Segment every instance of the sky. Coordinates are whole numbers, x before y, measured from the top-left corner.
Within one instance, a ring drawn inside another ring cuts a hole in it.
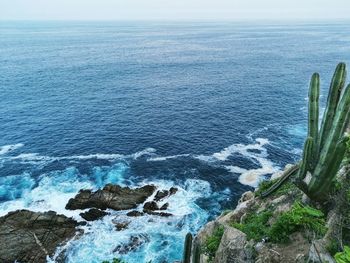
[[[337,20],[350,19],[350,0],[0,0],[0,20]]]

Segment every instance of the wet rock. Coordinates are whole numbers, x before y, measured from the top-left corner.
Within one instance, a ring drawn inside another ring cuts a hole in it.
[[[116,185],[108,184],[102,189],[98,190],[94,192],[90,190],[81,190],[75,197],[70,199],[66,206],[66,209],[75,210],[75,209],[98,208],[102,210],[109,208],[116,210],[125,210],[135,208],[138,206],[136,205],[143,203],[148,197],[152,195],[156,188],[156,187],[152,185],[148,185],[138,188],[132,189],[128,187],[123,187]]]
[[[80,216],[84,219],[88,221],[93,221],[101,218],[108,214],[109,213],[99,210],[101,209],[92,208],[85,212],[81,213],[80,212]]]
[[[131,222],[126,221],[124,222],[113,222],[115,225],[117,231],[121,231],[127,228],[130,223]]]
[[[126,215],[130,217],[137,217],[145,215],[143,214],[145,213],[138,211],[134,210],[132,211],[127,213]]]
[[[42,263],[46,262],[46,257],[54,254],[58,246],[62,245],[77,234],[76,228],[79,224],[74,220],[63,215],[59,215],[52,211],[43,213],[39,212],[34,212],[26,210],[16,210],[18,211],[11,212],[0,218],[0,262],[5,263],[12,263],[16,261],[30,263]]]
[[[176,194],[176,193],[178,190],[179,189],[175,187],[171,187],[169,190],[169,196]]]
[[[143,210],[143,212],[148,214],[150,215],[154,215],[164,217],[168,217],[173,216],[173,214],[164,212],[156,212],[149,210]]]
[[[146,202],[143,207],[144,210],[155,211],[155,210],[159,210],[159,208],[156,202],[152,201],[150,202]]]
[[[149,237],[146,235],[141,234],[136,236],[131,236],[128,243],[119,245],[113,250],[113,252],[117,252],[120,254],[126,254],[132,251],[134,251],[146,243],[149,242]]]
[[[162,191],[157,191],[156,196],[155,194],[154,201],[156,201],[157,202],[161,200],[169,195],[169,191],[168,190],[164,190]]]
[[[169,203],[166,203],[160,207],[159,210],[167,210],[169,206]]]

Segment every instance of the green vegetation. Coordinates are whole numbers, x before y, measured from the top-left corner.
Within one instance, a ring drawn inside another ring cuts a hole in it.
[[[248,239],[253,239],[257,241],[259,241],[264,238],[268,237],[269,233],[269,227],[268,222],[272,215],[272,211],[270,211],[266,210],[257,214],[255,213],[251,213],[246,219],[244,223],[233,223],[232,226],[240,230],[246,234]]]
[[[297,187],[291,182],[286,182],[279,188],[271,194],[271,196],[276,197],[283,196],[281,195],[287,194],[295,190],[297,190]],[[255,193],[255,196],[260,196],[274,185],[279,179],[273,179],[275,180],[270,180],[262,181],[259,185],[258,189]]]
[[[316,209],[309,206],[303,206],[300,202],[295,202],[292,208],[288,211],[280,215],[269,231],[268,235],[271,241],[278,243],[279,242],[285,242],[289,240],[289,236],[290,234],[302,229],[313,231],[316,235],[324,235],[326,231],[325,222],[325,216],[322,211]]]
[[[251,213],[243,223],[233,223],[232,226],[240,230],[246,234],[248,239],[259,241],[266,238],[276,243],[287,242],[289,239],[289,235],[302,229],[306,229],[312,231],[317,234],[320,235],[324,234],[326,230],[324,215],[321,211],[308,206],[303,206],[300,202],[295,202],[291,209],[288,211],[283,213],[276,218],[275,222],[270,225],[269,222],[273,214],[271,210],[266,210],[259,213]]]
[[[211,262],[215,256],[215,254],[220,244],[222,237],[224,233],[224,227],[221,226],[216,229],[215,230],[212,236],[208,237],[206,241],[203,250],[205,251],[203,251],[209,258],[209,262]]]
[[[184,248],[183,257],[183,263],[190,263],[191,259],[192,242],[192,234],[188,232],[185,238]]]
[[[346,246],[344,247],[344,252],[339,252],[335,254],[335,259],[337,263],[350,263],[350,247]]]

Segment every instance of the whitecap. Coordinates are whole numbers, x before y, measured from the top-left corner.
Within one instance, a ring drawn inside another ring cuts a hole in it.
[[[13,144],[5,145],[0,147],[0,155],[4,155],[8,153],[24,146],[24,144],[20,143],[16,143],[18,144]]]

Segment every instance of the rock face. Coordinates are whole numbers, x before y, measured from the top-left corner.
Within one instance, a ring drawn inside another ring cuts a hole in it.
[[[293,199],[289,195],[273,196],[266,199],[255,197],[254,193],[249,191],[243,194],[235,209],[218,217],[213,221],[209,222],[198,232],[193,241],[193,249],[196,247],[202,248],[206,246],[208,238],[213,236],[219,227],[223,227],[224,231],[214,257],[211,262],[205,253],[201,253],[199,257],[199,263],[206,263],[212,262],[217,263],[270,263],[291,262],[300,263],[310,259],[317,263],[330,262],[334,262],[327,252],[324,248],[324,244],[315,240],[311,242],[300,232],[293,233],[289,236],[290,242],[285,244],[283,243],[273,243],[262,239],[261,241],[248,240],[246,234],[237,229],[232,227],[232,222],[242,223],[249,213],[259,213],[269,206],[273,211],[273,215],[277,216],[291,209]],[[270,220],[274,219],[271,216]]]
[[[59,215],[52,211],[43,213],[24,210],[19,210],[17,211],[8,213],[8,214],[0,218],[0,262],[5,263],[12,263],[16,261],[24,263],[37,263],[46,262],[46,257],[53,255],[57,247],[64,244],[68,240],[75,236],[77,232],[76,228],[78,224],[76,221],[63,215]]]
[[[66,204],[66,209],[75,210],[75,209],[98,208],[104,210],[108,208],[116,210],[125,210],[135,208],[153,194],[156,188],[156,187],[152,185],[148,185],[138,188],[132,189],[128,187],[123,187],[116,185],[108,184],[102,189],[98,190],[94,192],[90,190],[81,190],[74,198],[70,199],[67,205]]]
[[[251,259],[249,253],[246,253],[244,247],[247,240],[246,235],[242,232],[234,228],[230,227],[226,227],[223,235],[218,249],[216,253],[214,263],[233,262],[251,262]]]
[[[80,214],[81,217],[88,221],[93,221],[101,218],[108,214],[108,213],[95,208],[92,208],[85,212]]]

